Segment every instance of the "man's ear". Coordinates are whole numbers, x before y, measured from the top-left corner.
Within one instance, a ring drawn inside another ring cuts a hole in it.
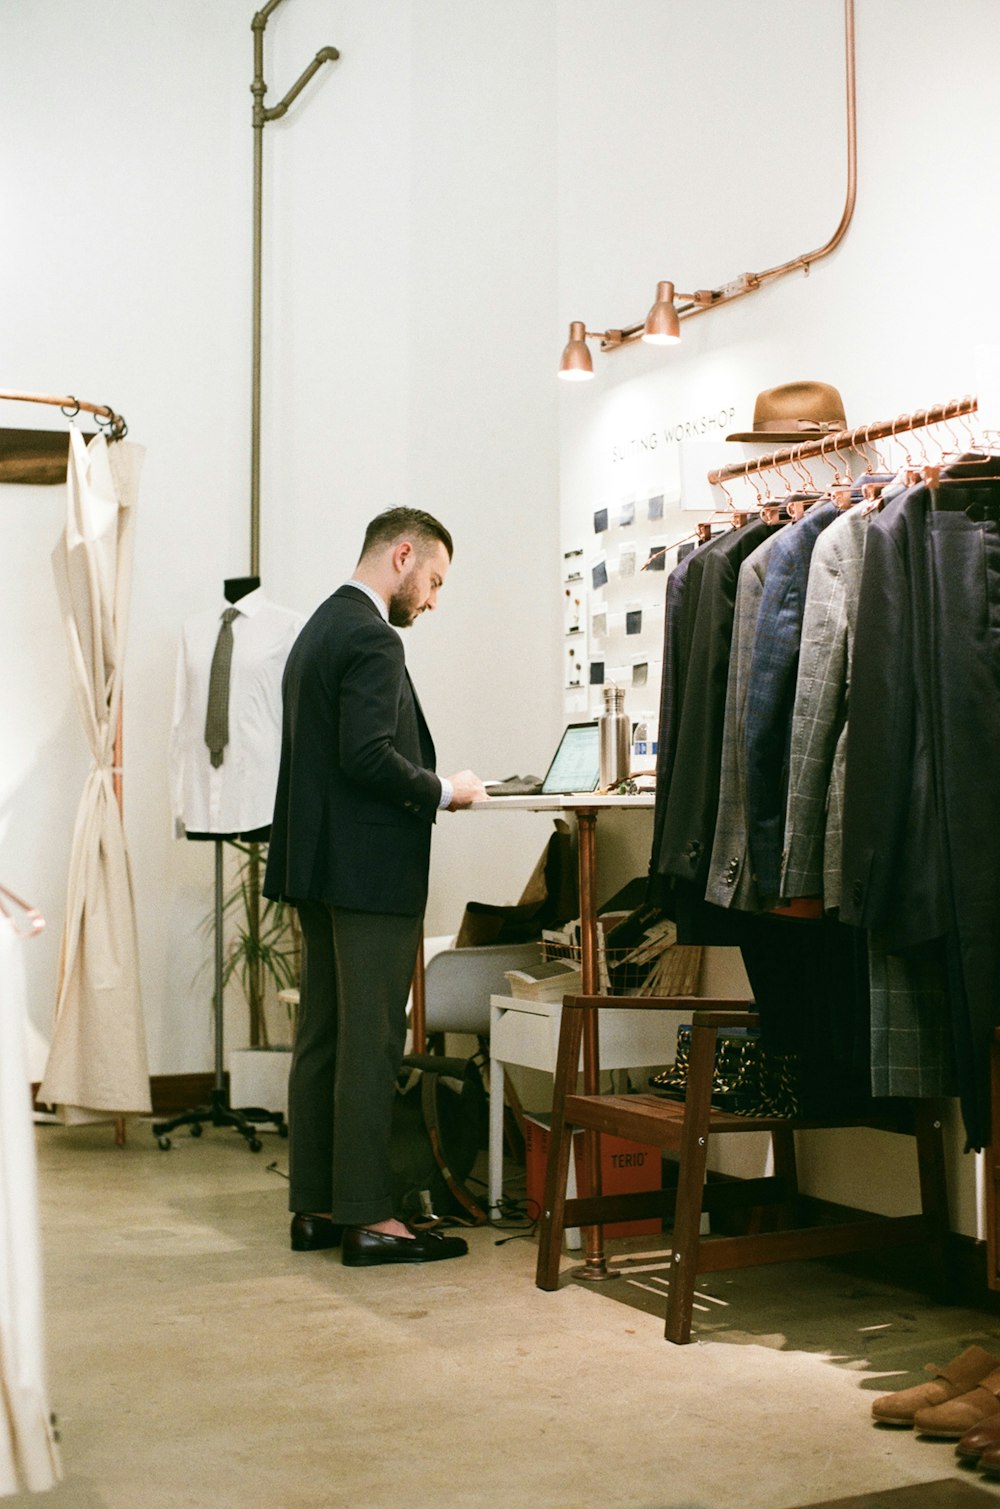
[[[395,569],[400,573],[404,572],[414,553],[414,549],[411,541],[405,539],[398,542],[393,552],[392,559]]]

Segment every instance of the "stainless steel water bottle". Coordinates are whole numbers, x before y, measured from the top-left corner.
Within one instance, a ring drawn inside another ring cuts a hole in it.
[[[599,720],[600,783],[603,789],[615,786],[628,778],[630,771],[630,725],[628,716],[624,710],[624,688],[609,683],[603,687],[604,711]]]

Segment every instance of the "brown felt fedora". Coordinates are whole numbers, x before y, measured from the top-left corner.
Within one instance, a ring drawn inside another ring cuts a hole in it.
[[[779,443],[795,443],[844,430],[847,426],[842,398],[837,389],[830,385],[818,382],[800,381],[781,385],[758,393],[755,404],[752,431],[731,434],[726,437],[728,441]]]

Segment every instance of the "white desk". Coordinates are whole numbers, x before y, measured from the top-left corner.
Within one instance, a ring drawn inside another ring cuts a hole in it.
[[[502,1195],[503,1123],[505,1064],[514,1064],[554,1074],[562,1011],[561,1004],[495,995],[491,997],[489,1163],[489,1200],[491,1211],[496,1209]],[[689,1004],[676,1013],[624,1010],[602,1014],[599,1025],[599,1050],[601,1070],[612,1070],[666,1064],[674,1061],[677,1025],[691,1015]]]
[[[576,815],[578,830],[578,863],[581,951],[581,995],[590,996],[598,991],[596,886],[596,832],[598,813],[609,810],[652,810],[655,805],[655,795],[647,793],[628,796],[582,793],[568,796],[493,797],[475,804],[468,810],[476,812],[494,810],[567,811]],[[593,1094],[599,1090],[600,1064],[597,1011],[587,1010],[584,1026],[582,1054],[584,1093]],[[591,1227],[586,1234],[586,1269],[589,1277],[608,1277],[600,1229]],[[602,1185],[596,1134],[586,1130],[584,1134],[584,1154],[590,1187],[597,1192]],[[654,1054],[647,1062],[666,1062]],[[551,1062],[556,1061],[554,1045]],[[557,1028],[552,1043],[557,1042]]]

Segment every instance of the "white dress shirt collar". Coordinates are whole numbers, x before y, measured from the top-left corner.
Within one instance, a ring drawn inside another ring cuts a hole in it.
[[[377,592],[366,584],[355,579],[350,579],[345,585],[355,588],[365,594],[375,605],[384,621],[389,622],[388,608],[385,602]]]
[[[233,603],[224,599],[223,605],[220,614],[230,608],[235,608],[240,613],[251,619],[267,602],[262,587],[254,589]]]

